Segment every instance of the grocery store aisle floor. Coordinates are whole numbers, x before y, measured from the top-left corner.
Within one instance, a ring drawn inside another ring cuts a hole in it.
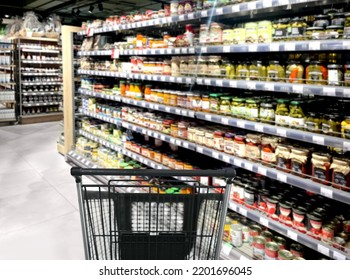
[[[58,122],[37,124],[0,127],[0,259],[6,260],[15,259],[27,260],[32,259],[40,260],[51,259],[83,259],[84,257],[76,192],[74,180],[69,174],[70,166],[64,161],[64,157],[59,154],[56,149],[56,142],[62,129]]]

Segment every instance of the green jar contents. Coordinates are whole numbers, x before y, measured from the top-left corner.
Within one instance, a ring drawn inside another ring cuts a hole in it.
[[[271,43],[272,39],[272,22],[270,21],[261,21],[259,22],[258,23],[258,43]]]
[[[290,28],[290,26],[289,19],[279,19],[273,23],[273,34],[272,32],[273,41],[285,41],[287,40]]]
[[[306,29],[305,34],[306,39],[313,40],[319,40],[324,38],[325,34],[324,28],[322,27],[310,27]]]
[[[235,66],[230,62],[229,61],[226,65],[226,74],[225,78],[230,79],[234,79],[235,77]]]
[[[221,96],[220,99],[220,113],[223,114],[227,115],[231,113],[231,107],[230,100],[231,102],[231,97],[227,96]]]
[[[245,24],[245,42],[248,43],[258,43],[258,24],[253,22],[250,22]]]
[[[227,78],[227,76],[229,76],[230,67],[228,66],[230,66],[230,62],[226,59],[222,59],[221,61],[220,68],[220,78]]]
[[[249,68],[249,78],[250,80],[265,81],[266,79],[266,67],[262,65],[262,62],[260,61],[253,61]]]
[[[341,137],[346,139],[350,139],[350,116],[345,116],[343,121],[341,123]]]
[[[210,102],[209,104],[209,108],[211,112],[213,112],[218,113],[220,110],[220,100],[221,94],[213,93],[209,95]]]
[[[312,84],[323,85],[327,84],[327,68],[322,65],[321,64],[319,61],[311,61],[310,65],[306,67],[306,84]]]
[[[346,13],[345,16],[345,27],[350,27],[350,13]]]
[[[323,133],[328,135],[335,136],[339,136],[339,135],[341,131],[341,119],[339,115],[335,114],[325,114],[323,117],[322,124],[321,128]]]
[[[233,31],[234,35],[233,33],[233,43],[236,44],[244,44],[245,42],[246,36],[246,32],[245,28],[235,28]]]
[[[242,98],[233,98],[231,104],[231,112],[232,116],[239,118],[240,118],[244,117],[245,113],[245,100]]]
[[[309,112],[305,122],[305,129],[308,131],[312,132],[319,133],[321,129],[321,121],[320,117],[317,113],[313,112]]]
[[[267,81],[278,82],[284,82],[285,80],[285,71],[284,67],[279,64],[279,61],[271,61],[270,60],[269,65],[267,68]]]
[[[335,64],[331,64],[327,66],[328,70],[328,85],[336,86],[340,86],[342,84],[343,80],[343,76],[342,65]]]
[[[260,104],[259,115],[260,122],[271,123],[275,121],[275,113],[274,104],[265,102]]]
[[[343,37],[343,33],[344,31],[343,26],[339,26],[333,25],[332,26],[328,26],[326,29],[325,36],[327,39],[339,39]]]
[[[305,116],[301,106],[301,102],[299,101],[293,101],[290,103],[289,110],[289,126],[294,128],[303,129],[305,124]]]
[[[275,121],[276,125],[287,126],[288,126],[289,122],[289,110],[288,106],[289,100],[282,99],[278,99],[277,101],[277,105],[275,115]]]
[[[249,68],[247,62],[239,62],[239,63],[236,68],[236,78],[242,80],[249,80]]]
[[[291,31],[289,36],[294,40],[304,40],[304,34],[308,26],[306,22],[305,23],[305,18],[300,17],[296,17],[291,20]]]
[[[252,121],[256,121],[258,120],[259,112],[259,101],[257,100],[251,99],[247,99],[246,102],[245,110],[245,114],[244,117],[248,120]]]

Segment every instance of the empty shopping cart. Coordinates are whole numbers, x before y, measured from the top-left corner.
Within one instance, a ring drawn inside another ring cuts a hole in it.
[[[230,190],[230,185],[235,173],[234,169],[216,170],[144,170],[88,169],[73,167],[70,172],[76,178],[85,252],[86,259],[113,260],[117,259],[128,260],[136,259],[140,260],[183,259],[219,259],[221,243]],[[82,176],[114,176],[105,184],[83,184]],[[213,179],[222,183],[213,187]]]

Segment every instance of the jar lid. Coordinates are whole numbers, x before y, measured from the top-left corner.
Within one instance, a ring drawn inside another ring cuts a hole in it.
[[[310,31],[320,31],[325,29],[322,27],[310,27],[305,30]]]
[[[290,104],[293,105],[300,105],[301,102],[299,101],[293,100],[293,102],[292,100]]]
[[[309,117],[318,117],[318,113],[314,112],[310,112],[308,113]]]
[[[342,68],[342,65],[336,64],[331,64],[326,67],[329,69],[338,69]]]
[[[225,133],[225,138],[233,138],[235,135],[232,133],[229,132]]]
[[[285,99],[277,99],[277,103],[280,104],[290,103],[289,102],[289,100]]]
[[[305,18],[300,17],[296,17],[292,19],[291,22],[301,22],[299,21],[305,22]]]
[[[237,102],[245,102],[245,99],[243,98],[233,98],[232,101]]]
[[[268,62],[271,64],[279,64],[279,61],[275,60],[273,60]]]
[[[335,29],[339,29],[343,30],[343,26],[335,25],[330,26],[326,27],[327,30]]]
[[[310,64],[312,65],[316,65],[320,64],[320,61],[318,61],[314,60],[316,61],[311,61]]]
[[[229,96],[221,96],[220,99],[225,100],[229,100],[232,98]]]
[[[120,81],[120,84],[125,84],[127,82],[125,81]]]
[[[273,104],[269,103],[261,103],[261,105],[259,106],[266,108],[273,108]]]
[[[216,93],[212,93],[208,95],[211,97],[216,98],[217,98],[221,96],[221,94]]]
[[[327,19],[331,16],[328,15],[315,15],[315,19]]]
[[[260,102],[257,100],[252,99],[248,99],[247,98],[246,103],[251,104],[256,104]]]

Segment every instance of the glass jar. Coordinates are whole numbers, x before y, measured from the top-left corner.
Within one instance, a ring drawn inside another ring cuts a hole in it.
[[[179,1],[177,0],[171,0],[170,5],[170,10],[171,16],[173,16],[178,15],[178,9]]]
[[[223,31],[222,36],[223,44],[225,45],[229,45],[233,44],[234,36],[234,29],[226,29],[224,30]]]
[[[326,68],[318,61],[312,61],[308,67],[307,65],[306,72],[306,83],[309,84],[323,85],[327,84],[328,77],[328,72]]]
[[[171,67],[171,60],[165,60],[164,59],[163,66],[161,74],[167,76],[171,75],[172,74]]]
[[[322,125],[321,128],[323,133],[328,135],[335,136],[339,136],[339,135],[341,131],[341,119],[339,115],[335,114],[325,114],[322,121]]]
[[[126,82],[124,81],[120,81],[119,88],[120,86],[120,93],[122,96],[126,96]]]
[[[187,57],[182,57],[180,60],[180,75],[183,76],[187,76],[188,74],[188,62]]]
[[[323,27],[310,27],[306,29],[305,34],[306,39],[313,40],[317,40],[324,39],[325,35],[325,32]]]
[[[196,132],[196,131],[195,127],[194,127],[190,125],[187,130],[187,140],[191,141],[195,141],[193,140]]]
[[[224,133],[220,131],[215,131],[213,137],[214,135],[214,146],[213,146],[216,150],[220,151],[224,151]]]
[[[157,97],[157,98],[156,102],[162,104],[164,104],[164,94],[163,90],[158,90]]]
[[[223,78],[230,79],[234,79],[235,77],[235,65],[234,65],[230,62],[229,61],[226,65],[226,76]]]
[[[256,134],[247,134],[246,139],[246,157],[251,160],[256,161],[260,159],[261,157],[261,136]]]
[[[211,45],[218,45],[222,44],[222,40],[223,32],[222,25],[218,23],[212,22],[210,26],[209,39],[210,37],[209,41]]]
[[[294,40],[303,40],[304,38],[304,34],[308,26],[306,22],[305,23],[305,18],[300,17],[296,17],[291,20],[291,31],[289,35]]]
[[[193,93],[191,101],[191,106],[192,110],[199,111],[202,109],[202,99],[200,94],[198,93]]]
[[[164,96],[164,102],[162,102],[166,105],[169,105],[170,103],[170,91],[166,90],[163,90]]]
[[[265,81],[266,79],[266,67],[262,65],[262,62],[260,61],[253,61],[249,68],[249,78],[250,80]]]
[[[206,76],[211,77],[220,77],[221,70],[220,67],[220,57],[216,56],[209,56],[207,71]]]
[[[305,122],[305,128],[306,130],[311,132],[320,133],[321,131],[321,119],[318,113],[313,112],[309,112]]]
[[[273,41],[286,41],[288,37],[290,28],[289,18],[283,18],[285,19],[280,19],[274,22],[273,25],[273,34],[272,32]]]
[[[199,57],[198,62],[197,72],[198,76],[203,77],[207,75],[208,71],[208,58],[206,57]]]
[[[258,43],[271,43],[272,39],[272,22],[270,21],[265,21],[267,20],[258,22],[258,28],[257,26],[258,32]]]
[[[180,58],[175,56],[173,56],[171,60],[171,75],[174,76],[180,76]]]
[[[183,139],[187,139],[188,133],[188,128],[189,124],[187,122],[183,122],[183,121],[178,123],[178,137]]]
[[[239,62],[239,63],[236,68],[236,78],[242,80],[249,80],[249,67],[247,63],[248,62]]]
[[[259,120],[262,122],[269,123],[273,123],[275,120],[275,111],[274,106],[272,103],[264,102],[260,104],[259,115]]]
[[[242,98],[233,98],[231,104],[231,114],[235,117],[239,118],[243,118],[245,115],[245,100]]]
[[[315,18],[313,25],[313,27],[318,27],[327,28],[325,27],[329,26],[330,22],[330,16],[328,15],[316,15]]]
[[[178,129],[178,124],[174,123],[173,122],[170,126],[170,135],[173,137],[178,137],[178,133],[179,127]]]
[[[246,100],[245,109],[245,116],[244,114],[245,119],[252,121],[256,121],[258,120],[259,110],[259,101],[257,100],[252,99],[248,99]]]
[[[186,59],[188,59],[188,71],[189,75],[192,75],[196,73],[197,71],[197,64],[196,57],[192,56],[190,56]]]
[[[187,101],[186,94],[182,92],[177,92],[177,107],[180,107],[185,108],[187,104]]]
[[[214,131],[211,130],[205,133],[206,142],[205,140],[205,142],[207,147],[212,148],[214,147]]]
[[[342,84],[343,80],[343,76],[342,65],[336,64],[330,64],[327,66],[328,70],[328,85],[336,86],[340,86]]]
[[[231,113],[230,103],[231,97],[227,96],[221,96],[220,99],[220,108],[219,112],[222,114],[223,114],[227,115]]]
[[[171,106],[175,106],[176,108],[177,104],[177,92],[173,91],[170,91],[169,94],[169,105]]]
[[[291,149],[290,159],[291,161],[291,171],[296,175],[303,177],[305,177],[305,175],[309,174],[308,162],[309,158],[309,151],[308,149],[293,147]]]
[[[283,99],[278,99],[277,101],[277,105],[275,115],[275,121],[276,125],[287,126],[288,126],[289,122],[289,108],[288,106],[289,100]]]
[[[250,22],[245,24],[245,42],[248,43],[258,43],[258,24],[254,22]]]
[[[275,164],[276,162],[276,157],[275,150],[279,141],[280,140],[276,137],[263,136],[261,142],[261,159],[264,163],[269,164]]]
[[[200,45],[206,45],[209,41],[210,37],[209,36],[209,28],[207,24],[201,24],[200,27],[199,37],[199,41]]]
[[[345,116],[343,121],[341,123],[341,137],[346,139],[350,139],[350,116]]]
[[[276,163],[277,167],[276,168],[280,170],[287,170],[287,171],[291,169],[291,162],[290,157],[291,149],[289,146],[281,144],[278,144],[276,150]]]
[[[246,32],[245,28],[234,28],[233,33],[234,31],[233,43],[236,44],[244,44],[246,39]]]
[[[345,23],[345,14],[343,13],[334,13],[331,22],[332,27],[333,26],[340,26],[344,27]]]
[[[303,83],[304,69],[304,67],[299,63],[301,62],[291,61],[290,61],[286,69],[286,78],[289,83]]]
[[[215,93],[213,93],[209,95],[210,99],[210,111],[214,113],[218,113],[220,109],[220,96],[222,95]]]
[[[288,120],[289,124],[290,127],[299,129],[303,129],[305,124],[305,115],[301,106],[301,102],[299,101],[291,101],[289,108],[289,116]]]
[[[350,66],[348,63],[346,66],[345,64],[344,80],[344,86],[350,86]]]
[[[343,37],[343,34],[344,30],[343,26],[331,25],[333,26],[329,26],[326,28],[325,35],[326,39],[339,39]]]
[[[230,133],[225,133],[224,142],[224,152],[230,154],[234,154],[234,143],[233,145],[234,139],[234,134]]]
[[[319,153],[314,153],[313,152],[311,161],[312,163],[312,176],[313,176],[312,180],[319,183],[323,184],[328,185],[331,180],[331,173],[330,169],[331,163],[331,157],[329,154]]]
[[[332,158],[332,163],[330,167],[331,170],[333,187],[346,191],[350,191],[350,163],[348,159],[344,158]]]
[[[201,129],[197,129],[196,132],[196,137],[195,135],[196,143],[198,143],[199,145],[203,145],[204,141],[205,134],[205,130]]]
[[[282,67],[279,63],[279,61],[271,61],[270,60],[269,65],[267,68],[267,81],[270,82],[284,82],[285,80],[285,70],[283,65]]]
[[[202,96],[201,109],[204,112],[210,112],[210,100],[209,95],[206,95],[206,94]]]
[[[245,137],[241,135],[237,135],[234,137],[233,146],[233,154],[236,156],[243,158],[245,158],[246,154],[246,150]]]

